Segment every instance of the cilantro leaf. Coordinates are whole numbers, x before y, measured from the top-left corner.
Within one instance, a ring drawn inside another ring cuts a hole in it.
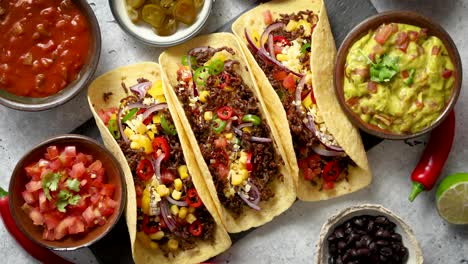
[[[303,54],[307,52],[308,51],[310,51],[311,45],[310,43],[305,43],[302,47],[300,52]]]
[[[72,193],[67,190],[61,190],[58,195],[58,201],[57,199],[56,205],[57,209],[61,212],[66,212],[66,208],[65,207],[70,204],[71,205],[75,205],[80,201],[81,197],[80,195],[72,195]]]
[[[42,183],[42,187],[45,195],[48,200],[51,200],[52,198],[50,194],[50,191],[56,191],[58,187],[58,184],[60,180],[62,175],[59,173],[49,173],[43,177],[41,181]]]
[[[414,82],[415,73],[415,69],[414,68],[409,70],[409,75],[408,79],[404,81],[405,84],[409,86],[413,84]]]
[[[74,196],[70,198],[69,197],[68,203],[71,205],[75,205],[80,201],[81,197],[80,195],[76,195]]]
[[[75,179],[67,179],[66,184],[69,189],[75,191],[75,192],[79,192],[80,190],[80,186],[81,182],[79,180]]]
[[[382,57],[378,57],[375,59],[375,63],[367,56],[366,56],[362,50],[358,50],[361,54],[366,60],[370,67],[370,71],[371,81],[379,83],[386,82],[390,82],[393,77],[400,71],[398,64],[399,60],[399,57],[392,57],[385,55]]]
[[[64,200],[65,201],[69,199],[72,195],[69,191],[65,190],[61,190],[58,195],[58,199],[60,200]]]
[[[67,212],[66,211],[65,207],[68,205],[68,201],[64,200],[66,201],[62,200],[58,200],[56,203],[56,206],[58,210],[59,211],[63,213]]]

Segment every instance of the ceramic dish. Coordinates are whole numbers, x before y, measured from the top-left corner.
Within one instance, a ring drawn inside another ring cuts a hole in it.
[[[428,18],[413,12],[407,11],[391,11],[378,14],[367,19],[359,24],[349,33],[340,47],[337,56],[334,76],[335,90],[337,97],[342,108],[352,122],[361,129],[366,132],[381,138],[399,140],[413,138],[429,132],[440,124],[447,116],[454,106],[458,98],[461,89],[462,77],[462,67],[460,57],[457,49],[453,41],[447,32],[438,24]],[[402,23],[416,26],[428,29],[427,36],[435,36],[439,38],[447,49],[450,58],[455,67],[454,75],[455,79],[451,96],[444,109],[435,121],[430,125],[415,133],[409,134],[399,134],[380,129],[376,126],[370,125],[362,120],[347,104],[344,97],[344,92],[343,85],[345,76],[344,72],[348,51],[353,44],[369,32],[369,30],[374,30],[384,23]]]
[[[346,208],[330,218],[321,228],[320,236],[317,248],[317,264],[323,264],[328,263],[328,256],[329,258],[327,237],[334,231],[335,227],[356,216],[363,215],[367,215],[376,216],[381,215],[385,216],[396,225],[395,231],[401,235],[404,246],[407,247],[409,255],[408,259],[406,263],[411,264],[419,264],[423,263],[423,257],[421,249],[411,229],[404,221],[389,210],[380,205],[370,204],[363,204]]]
[[[190,39],[196,35],[204,26],[211,12],[213,1],[211,0],[205,0],[204,3],[199,12],[196,20],[191,26],[185,26],[179,25],[178,31],[170,36],[160,36],[156,34],[150,26],[142,22],[136,24],[132,22],[127,12],[125,0],[109,0],[109,4],[113,15],[119,25],[125,32],[139,41],[147,45],[157,47],[167,47],[177,45]]]

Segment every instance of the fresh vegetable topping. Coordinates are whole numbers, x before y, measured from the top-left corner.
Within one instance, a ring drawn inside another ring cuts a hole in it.
[[[150,180],[154,174],[154,169],[152,163],[147,159],[143,159],[139,161],[136,172],[138,176],[141,180],[146,181]]]
[[[247,114],[243,116],[242,119],[243,122],[251,123],[256,126],[260,125],[261,123],[261,118],[259,116],[251,114]]]
[[[230,119],[233,113],[233,109],[231,107],[227,106],[223,106],[217,110],[217,116],[222,120],[226,120]]]
[[[163,159],[164,160],[168,160],[170,156],[170,147],[167,141],[164,137],[157,137],[153,139],[152,145],[154,152],[154,157],[156,158],[162,154],[163,152],[165,156]]]

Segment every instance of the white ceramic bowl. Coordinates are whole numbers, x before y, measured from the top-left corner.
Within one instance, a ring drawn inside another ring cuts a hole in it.
[[[356,216],[363,215],[369,215],[374,216],[381,215],[385,216],[396,225],[395,231],[401,235],[404,246],[408,249],[409,256],[406,264],[423,264],[423,257],[421,249],[410,227],[400,218],[394,214],[394,213],[380,205],[370,204],[364,204],[350,207],[343,210],[331,217],[329,219],[322,227],[320,234],[320,238],[317,247],[317,264],[324,264],[328,263],[328,257],[329,257],[327,237],[334,231],[335,227]]]
[[[156,47],[167,47],[176,45],[186,41],[195,36],[203,27],[208,18],[212,8],[213,0],[205,0],[203,6],[199,12],[195,23],[189,26],[179,23],[177,32],[169,36],[158,36],[149,25],[140,21],[136,24],[131,21],[126,8],[126,0],[109,0],[109,4],[113,15],[117,22],[124,31],[144,44]]]

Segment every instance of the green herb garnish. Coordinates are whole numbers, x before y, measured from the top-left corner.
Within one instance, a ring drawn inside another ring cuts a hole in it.
[[[371,81],[378,82],[376,83],[390,82],[393,77],[400,71],[398,65],[399,57],[391,57],[387,55],[383,55],[382,57],[377,57],[375,63],[371,60],[360,50],[359,51],[362,55],[367,61],[370,66],[370,73]]]
[[[69,189],[75,191],[75,192],[79,192],[80,190],[80,186],[81,182],[79,180],[75,179],[67,179],[66,184]]]
[[[305,43],[302,47],[300,52],[304,54],[306,51],[310,51],[311,45],[310,43]]]
[[[56,191],[58,187],[58,184],[62,176],[60,173],[50,173],[46,175],[45,175],[42,180],[42,187],[45,195],[48,200],[51,200],[52,198],[50,194],[50,191]]]
[[[410,69],[409,71],[409,75],[408,79],[404,81],[405,84],[409,86],[413,84],[414,82],[415,73],[415,69]]]
[[[58,195],[58,199],[56,203],[56,205],[57,209],[61,212],[66,212],[66,211],[65,207],[70,204],[71,205],[76,205],[79,201],[81,198],[81,196],[79,195],[74,195],[68,191],[66,190],[61,190]]]

